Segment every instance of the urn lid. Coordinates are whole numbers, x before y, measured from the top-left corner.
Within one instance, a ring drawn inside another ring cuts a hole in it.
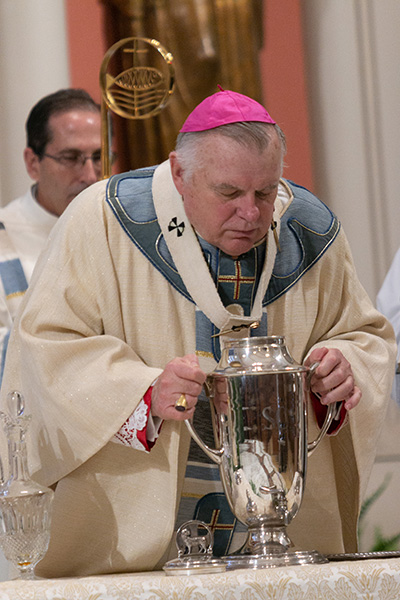
[[[253,337],[228,340],[223,348],[220,362],[214,371],[215,374],[224,375],[240,375],[261,373],[292,372],[300,372],[307,371],[308,367],[298,364],[289,353],[283,336],[269,336],[267,337]]]

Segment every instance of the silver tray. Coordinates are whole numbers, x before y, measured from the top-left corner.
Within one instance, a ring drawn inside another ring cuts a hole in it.
[[[203,555],[198,557],[176,558],[178,559],[171,560],[164,565],[163,569],[167,575],[174,576],[208,574],[217,573],[226,571],[226,564],[223,560],[210,556]]]
[[[392,558],[400,558],[400,551],[377,551],[373,552],[368,552],[348,553],[330,554],[326,554],[325,557],[330,561],[355,561],[369,559]]]

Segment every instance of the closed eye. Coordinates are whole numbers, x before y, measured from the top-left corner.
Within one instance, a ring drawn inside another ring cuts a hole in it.
[[[272,190],[274,191],[264,192],[257,191],[255,196],[261,200],[266,201],[271,200],[269,201],[274,201],[276,196],[276,190]]]
[[[263,190],[257,190],[255,193],[256,197],[261,200],[273,203],[275,200],[278,186],[274,186]]]
[[[237,190],[230,192],[221,192],[221,195],[225,198],[229,200],[231,200],[235,199],[241,195],[241,191]]]
[[[237,198],[243,193],[242,190],[233,187],[228,185],[218,185],[216,186],[212,186],[212,189],[223,198],[227,200],[232,200]]]

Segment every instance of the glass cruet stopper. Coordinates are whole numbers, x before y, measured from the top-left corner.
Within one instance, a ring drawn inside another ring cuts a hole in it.
[[[44,556],[48,547],[50,535],[51,509],[54,493],[51,489],[40,485],[31,479],[29,475],[26,441],[26,434],[32,416],[25,414],[25,404],[24,397],[17,391],[8,393],[7,400],[8,414],[0,411],[0,416],[7,439],[8,447],[8,459],[9,467],[8,480],[2,481],[0,489],[0,545],[8,561],[18,569],[20,579],[35,579],[34,569],[37,564]]]

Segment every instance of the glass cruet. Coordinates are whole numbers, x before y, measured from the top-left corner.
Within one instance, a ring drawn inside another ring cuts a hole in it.
[[[16,391],[8,393],[7,400],[8,414],[0,411],[0,416],[7,439],[8,445],[8,452],[9,472],[7,481],[2,477],[0,488],[0,545],[7,560],[17,569],[19,574],[18,578],[29,579],[35,579],[34,569],[37,564],[44,556],[48,548],[50,534],[51,508],[54,494],[53,490],[40,485],[31,479],[28,468],[26,441],[26,434],[32,416],[25,414],[25,404],[24,397]]]

